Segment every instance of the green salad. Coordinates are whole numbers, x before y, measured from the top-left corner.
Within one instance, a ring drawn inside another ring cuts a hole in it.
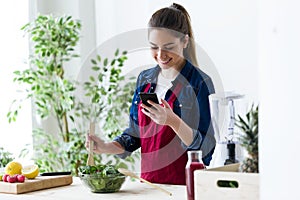
[[[121,187],[125,180],[125,176],[119,172],[118,171],[113,165],[99,165],[97,166],[83,166],[79,168],[79,175],[84,184],[85,185],[90,188],[92,192],[102,193],[115,192],[119,191]]]

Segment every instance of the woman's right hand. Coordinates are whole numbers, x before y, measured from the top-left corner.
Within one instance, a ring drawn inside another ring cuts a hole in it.
[[[98,154],[105,153],[106,153],[105,148],[106,150],[106,143],[101,139],[97,136],[96,135],[92,135],[88,134],[86,138],[86,141],[85,145],[88,151],[89,149],[90,141],[93,141],[94,143],[93,153],[94,152]]]
[[[119,154],[124,153],[124,149],[119,143],[115,141],[111,142],[106,142],[97,136],[96,135],[92,135],[88,134],[86,138],[86,143],[85,145],[88,150],[89,150],[89,145],[90,141],[92,141],[94,142],[94,146],[93,151],[94,152],[98,154],[106,153],[109,154]]]

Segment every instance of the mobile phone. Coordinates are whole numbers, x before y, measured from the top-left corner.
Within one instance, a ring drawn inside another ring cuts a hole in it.
[[[159,104],[158,98],[156,93],[150,93],[140,92],[139,95],[142,101],[142,103],[146,105],[147,106],[151,107],[151,105],[146,101],[150,100],[155,103]]]

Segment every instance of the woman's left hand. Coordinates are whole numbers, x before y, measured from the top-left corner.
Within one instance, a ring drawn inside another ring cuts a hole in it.
[[[140,105],[145,109],[142,109],[142,111],[145,115],[149,117],[156,123],[162,125],[169,125],[173,115],[175,115],[175,114],[172,109],[168,103],[168,102],[161,98],[162,106],[151,101],[148,101],[149,104],[153,106],[149,107],[144,104]],[[149,111],[146,111],[147,110]]]

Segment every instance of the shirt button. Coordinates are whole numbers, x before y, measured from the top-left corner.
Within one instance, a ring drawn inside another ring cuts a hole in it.
[[[139,102],[135,101],[134,100],[134,104],[137,104]]]
[[[179,104],[179,107],[182,107],[182,104]]]

